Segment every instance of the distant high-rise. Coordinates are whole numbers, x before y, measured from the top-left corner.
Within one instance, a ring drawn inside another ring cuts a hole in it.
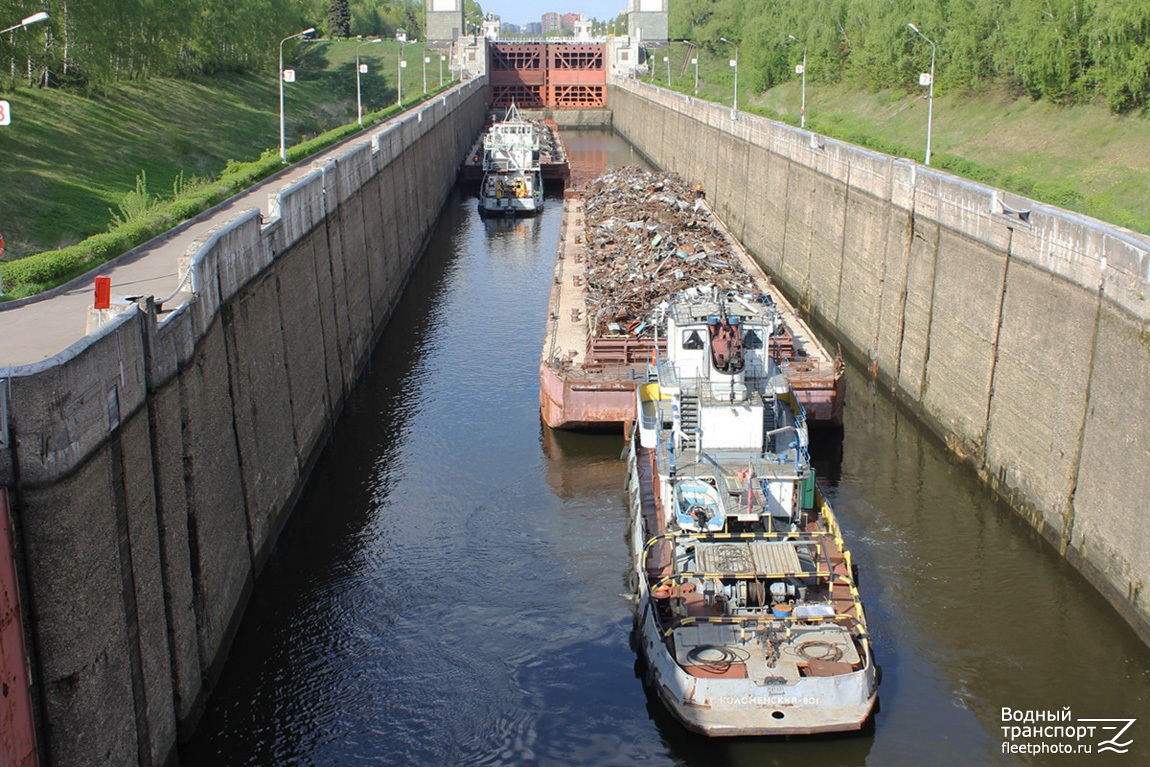
[[[551,12],[542,14],[541,30],[543,34],[559,30],[561,21],[560,16],[558,13]]]
[[[668,6],[669,0],[630,0],[630,4],[628,16],[628,34],[646,41],[666,41],[668,37]]]
[[[529,35],[542,35],[542,22],[529,22],[521,26],[522,33]]]
[[[566,13],[561,16],[560,23],[560,29],[574,29],[576,21],[579,19],[579,14],[573,13]]]

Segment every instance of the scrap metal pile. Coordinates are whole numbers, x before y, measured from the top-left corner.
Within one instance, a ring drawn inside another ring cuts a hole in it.
[[[715,285],[721,290],[752,291],[756,286],[731,249],[709,210],[695,201],[695,191],[679,175],[644,171],[636,166],[626,166],[605,174],[587,184],[584,209],[587,250],[586,279],[586,313],[593,337],[620,335],[649,336],[654,332],[648,321],[655,306],[668,296],[694,286]]]
[[[565,154],[551,126],[541,120],[532,119],[528,120],[535,128],[540,141],[540,154],[544,161],[551,162],[563,161]]]

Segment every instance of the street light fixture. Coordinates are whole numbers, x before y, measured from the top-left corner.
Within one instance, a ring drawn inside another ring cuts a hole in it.
[[[430,58],[424,55],[423,60],[423,91],[425,95],[427,92],[427,84],[426,65],[430,62]]]
[[[698,96],[698,85],[699,81],[698,72],[698,57],[691,57],[691,62],[694,66],[694,95]]]
[[[49,17],[49,13],[41,11],[25,18],[18,24],[2,30],[0,30],[0,34],[9,32],[37,23],[47,20]]]
[[[357,107],[359,126],[363,127],[363,111],[361,93],[361,73],[365,73],[367,69],[366,64],[361,66],[359,49],[366,45],[383,42],[381,38],[376,39],[368,40],[357,45],[356,54],[356,71],[357,93]]]
[[[280,152],[281,160],[285,165],[287,161],[285,139],[284,94],[283,45],[289,40],[297,38],[301,38],[316,32],[314,27],[302,31],[284,38],[279,45],[279,96],[280,118]]]
[[[805,128],[805,76],[807,60],[807,47],[793,35],[788,35],[788,39],[803,44],[803,61],[801,67],[798,71],[802,76],[801,96],[800,119],[800,128]]]
[[[439,85],[442,89],[443,83],[443,63],[445,59],[445,55],[439,55]]]
[[[929,85],[928,100],[928,115],[927,132],[925,156],[925,165],[929,166],[931,158],[931,142],[932,120],[933,96],[933,87],[935,68],[935,61],[936,47],[934,42],[923,34],[913,23],[906,24],[911,30],[929,43],[932,48],[932,54],[930,72],[926,78],[927,82],[923,83],[924,77],[920,75],[920,85]]]
[[[671,86],[671,78],[669,58],[668,56],[663,56],[663,61],[667,66],[667,78],[668,88],[672,87]]]
[[[729,62],[734,69],[734,85],[733,108],[734,113],[738,111],[738,61],[739,57],[738,50],[738,45],[720,36],[720,40],[733,46],[735,50],[735,58]]]

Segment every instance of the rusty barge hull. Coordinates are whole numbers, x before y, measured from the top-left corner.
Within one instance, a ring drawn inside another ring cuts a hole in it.
[[[626,433],[636,418],[635,392],[637,385],[645,380],[645,365],[603,364],[588,372],[579,367],[557,367],[544,361],[540,366],[540,407],[543,420],[549,427],[557,429],[591,429],[619,425]],[[843,405],[845,397],[845,379],[840,378],[805,381],[793,379],[792,384],[798,399],[806,411],[808,425],[812,427],[840,427],[843,423]]]
[[[558,371],[545,364],[540,367],[540,403],[543,420],[550,428],[565,429],[590,429],[619,424],[629,426],[635,419],[635,389],[637,381],[629,380],[608,381],[596,380],[580,372]],[[622,371],[624,375],[641,374],[637,371]]]
[[[625,435],[636,419],[635,388],[646,380],[647,364],[654,350],[654,339],[625,337],[589,338],[585,312],[585,270],[587,253],[583,216],[583,198],[570,192],[564,199],[554,279],[551,288],[547,324],[540,364],[540,410],[543,421],[551,428],[564,429],[623,428]],[[828,354],[790,303],[724,228],[727,238],[779,308],[788,332],[771,340],[774,355],[805,410],[809,427],[842,427],[845,383],[843,361]],[[795,354],[796,349],[806,348],[807,354]]]

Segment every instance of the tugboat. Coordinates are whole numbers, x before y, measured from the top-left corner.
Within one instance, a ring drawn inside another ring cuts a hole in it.
[[[832,510],[820,492],[809,457],[806,416],[796,394],[769,354],[769,340],[780,325],[779,311],[768,294],[693,287],[661,303],[652,319],[665,338],[666,354],[656,350],[636,393],[637,419],[632,430],[628,462],[628,491],[632,519],[631,542],[638,596],[636,634],[648,665],[648,677],[662,702],[686,728],[710,736],[800,735],[859,730],[870,722],[877,699],[878,671],[857,585],[857,573]]]
[[[541,211],[543,204],[543,184],[540,166],[540,136],[536,125],[520,116],[514,104],[508,110],[503,121],[493,124],[483,138],[483,176],[480,187],[478,207],[481,215],[531,215]]]

